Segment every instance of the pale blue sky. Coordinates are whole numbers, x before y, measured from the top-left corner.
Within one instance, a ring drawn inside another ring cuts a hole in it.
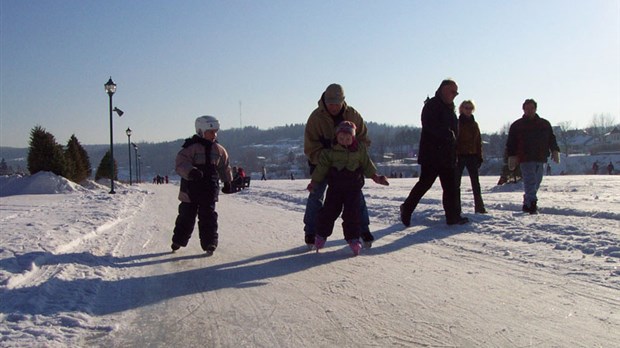
[[[1,31],[0,74],[0,146],[27,147],[31,127],[41,124],[64,145],[73,133],[84,144],[109,144],[108,98],[103,86],[110,76],[118,86],[113,103],[126,113],[114,119],[115,143],[126,143],[125,128],[133,128],[132,141],[168,141],[192,135],[194,118],[205,113],[218,116],[224,129],[250,125],[265,129],[286,124],[304,123],[327,85],[334,82],[344,85],[346,100],[370,122],[420,126],[420,112],[424,98],[433,94],[442,79],[449,77],[458,81],[460,94],[455,102],[473,98],[477,104],[476,117],[483,132],[495,132],[522,115],[521,104],[526,97],[538,100],[538,113],[554,124],[567,121],[578,127],[588,127],[594,114],[608,114],[620,123],[620,0],[568,1],[512,1],[490,0],[468,1],[346,1],[342,0],[280,1],[271,0],[189,1],[50,1],[0,0]]]

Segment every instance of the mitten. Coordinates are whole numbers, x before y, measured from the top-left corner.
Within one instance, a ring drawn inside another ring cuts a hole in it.
[[[560,162],[560,160],[559,151],[553,151],[552,154],[552,158],[555,163],[559,164]]]
[[[222,187],[222,192],[225,194],[231,194],[236,192],[233,188],[230,182],[225,182],[223,188]]]
[[[516,169],[517,163],[517,156],[509,156],[508,159],[508,167],[510,171],[514,171]]]
[[[188,174],[188,179],[192,181],[196,181],[201,179],[203,178],[203,174],[199,169],[195,168],[192,168]]]
[[[380,176],[376,174],[375,173],[372,177],[372,180],[376,183],[382,185],[389,186],[389,182],[387,180],[386,176],[382,175]]]

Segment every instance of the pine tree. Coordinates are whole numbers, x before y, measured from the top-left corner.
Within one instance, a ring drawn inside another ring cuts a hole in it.
[[[111,177],[110,169],[111,165],[111,157],[109,149],[105,154],[100,163],[97,169],[95,176],[96,181],[102,178],[106,178],[110,179]],[[118,169],[116,159],[114,162],[114,180],[117,180]]]
[[[41,171],[49,171],[57,175],[62,176],[66,176],[66,162],[62,146],[57,143],[54,136],[43,128],[37,125],[31,130],[30,139],[30,143],[27,161],[30,174],[35,174]]]
[[[92,174],[92,170],[90,165],[90,161],[87,153],[73,134],[68,142],[65,154],[68,164],[71,168],[68,174],[68,179],[78,183],[82,182]]]
[[[8,175],[12,174],[12,168],[9,166],[7,164],[4,158],[2,158],[0,162],[0,175]]]

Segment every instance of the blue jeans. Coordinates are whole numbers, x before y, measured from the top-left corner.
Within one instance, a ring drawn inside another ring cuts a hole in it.
[[[543,171],[544,163],[540,162],[526,162],[520,164],[520,167],[523,180],[524,195],[523,198],[523,204],[530,207],[532,203],[537,201],[537,192],[539,188],[543,178]]]
[[[304,230],[306,235],[315,235],[316,219],[317,213],[323,207],[324,196],[327,186],[327,179],[322,182],[317,184],[313,188],[313,192],[310,193],[308,197],[303,221],[304,223]],[[361,219],[361,230],[363,237],[370,235],[369,224],[369,217],[367,208],[363,193],[360,193],[361,197],[360,201]],[[367,236],[364,240],[370,239]]]

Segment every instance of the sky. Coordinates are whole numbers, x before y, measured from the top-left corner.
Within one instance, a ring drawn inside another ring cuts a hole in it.
[[[307,180],[255,180],[249,188],[232,195],[220,195],[217,205],[219,242],[214,255],[205,258],[196,229],[186,247],[170,253],[172,229],[178,210],[178,184],[119,184],[115,195],[108,194],[109,186],[104,182],[77,185],[47,171],[28,176],[0,176],[0,347],[339,347],[617,347],[620,321],[620,175],[546,175],[538,194],[540,215],[521,213],[522,187],[519,183],[496,186],[497,176],[480,177],[487,214],[475,214],[469,181],[462,189],[463,213],[472,220],[466,225],[446,226],[441,200],[441,185],[437,181],[416,207],[411,227],[404,227],[398,217],[398,207],[417,179],[390,179],[390,187],[368,181],[364,188],[374,243],[355,257],[344,240],[339,220],[321,252],[309,251],[303,241],[303,221]],[[581,166],[588,169],[591,157],[582,155]]]
[[[322,1],[248,1],[38,1],[0,0],[0,146],[28,147],[30,130],[38,124],[54,135],[59,143],[65,144],[73,133],[82,144],[106,144],[110,143],[109,98],[102,87],[111,77],[118,87],[112,103],[126,114],[113,117],[114,143],[126,142],[125,128],[133,129],[132,142],[168,142],[194,134],[194,118],[206,114],[218,116],[223,129],[253,126],[263,129],[305,122],[327,85],[339,82],[344,88],[347,102],[362,114],[366,121],[396,125],[420,126],[420,113],[425,97],[433,95],[442,79],[453,78],[460,87],[456,103],[472,98],[478,107],[474,113],[483,133],[495,133],[522,115],[521,104],[527,97],[538,101],[538,113],[554,125],[563,122],[574,128],[587,128],[595,115],[605,115],[620,123],[620,3],[616,0],[578,1],[460,1]]]

